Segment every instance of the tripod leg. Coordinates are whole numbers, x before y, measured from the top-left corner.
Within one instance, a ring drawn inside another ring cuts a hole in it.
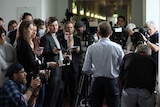
[[[85,74],[82,74],[80,78],[79,85],[78,84],[78,89],[76,98],[75,107],[79,106],[78,105],[79,96],[81,93],[84,81],[85,77]]]
[[[89,102],[89,98],[90,86],[90,77],[89,76],[85,76],[85,91],[86,89],[85,94],[85,107],[90,107],[89,104],[90,106]]]

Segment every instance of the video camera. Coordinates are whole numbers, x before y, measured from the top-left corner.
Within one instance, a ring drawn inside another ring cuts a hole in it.
[[[86,18],[82,18],[81,21],[82,21],[84,25],[82,26],[84,27],[83,34],[81,31],[82,35],[81,34],[82,41],[86,42],[85,43],[85,47],[87,47],[97,41],[97,38],[95,38],[95,33],[97,32],[97,28],[98,22],[96,21],[90,21],[90,20]],[[77,27],[78,24],[77,23],[75,27]],[[78,35],[79,37],[79,34]]]
[[[87,25],[86,26],[86,35],[88,43],[88,46],[92,44],[94,42],[98,41],[98,39],[97,41],[98,37],[99,36],[95,35],[97,31],[98,22],[96,21],[88,21]]]
[[[71,58],[67,57],[65,59],[64,57],[63,64],[65,64],[70,63],[70,59]],[[66,54],[69,55],[70,55],[70,54],[69,50],[66,50]]]
[[[127,33],[125,29],[121,27],[115,27],[111,30],[113,30],[113,33],[111,37],[110,38],[111,40],[121,45],[122,47],[123,48],[124,48],[127,37]]]
[[[149,39],[148,33],[146,32],[148,32],[148,28],[146,28],[142,26],[138,27],[133,29],[134,32],[131,38],[132,42],[134,43],[143,42],[142,38],[142,34],[147,38],[145,39]]]
[[[32,69],[29,73],[30,76],[34,78],[36,78],[39,77],[41,80],[42,83],[46,83],[47,82],[47,79],[44,74],[41,74],[40,70],[44,70],[44,69],[41,69],[40,65],[38,60],[35,61],[35,69]],[[46,69],[45,70],[46,70]]]
[[[62,60],[58,60],[57,64],[60,66],[63,66],[68,64],[69,62],[70,64],[70,60],[71,61],[69,57],[66,57]],[[62,50],[62,53],[66,53],[66,55],[70,55],[70,51],[64,48],[60,49]]]

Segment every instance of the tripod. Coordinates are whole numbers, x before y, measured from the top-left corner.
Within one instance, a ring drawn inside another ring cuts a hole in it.
[[[84,85],[85,91],[85,98],[80,101],[80,106],[83,107],[90,107],[89,102],[89,91],[90,87],[89,84],[90,78],[83,72],[82,71],[81,75],[78,87],[77,95],[76,98],[75,107],[78,107],[78,104],[79,98],[81,94],[83,85]]]

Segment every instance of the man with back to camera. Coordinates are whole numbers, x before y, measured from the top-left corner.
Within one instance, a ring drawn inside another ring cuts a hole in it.
[[[142,44],[141,44],[137,46],[137,52],[135,53],[130,53],[124,56],[124,58],[120,68],[121,72],[120,75],[120,79],[122,82],[122,88],[121,105],[123,107],[155,107],[155,99],[153,93],[155,89],[156,77],[156,64],[152,57],[151,56],[151,50],[149,46]]]
[[[119,68],[120,65],[124,55],[122,48],[120,45],[114,42],[110,41],[109,37],[112,35],[112,29],[109,23],[105,21],[102,21],[98,26],[98,31],[97,33],[100,38],[100,40],[96,43],[89,46],[87,50],[84,63],[83,68],[82,70],[89,75],[91,74],[92,79],[91,80],[91,91],[90,95],[91,101],[91,107],[102,107],[104,98],[106,98],[107,107],[119,107],[119,88],[118,84]],[[94,70],[90,70],[93,69],[91,66],[94,65]]]
[[[26,77],[27,73],[25,72],[23,67],[22,65],[18,63],[13,63],[8,69],[6,73],[6,77],[9,77],[9,80],[6,81],[3,86],[3,90],[0,94],[0,107],[34,107],[36,99],[36,97],[38,94],[39,89],[41,84],[41,81],[39,77],[36,78],[31,80],[30,86],[26,91],[25,86],[27,82]]]

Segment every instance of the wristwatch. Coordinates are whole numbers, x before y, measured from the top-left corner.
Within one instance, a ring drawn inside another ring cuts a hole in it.
[[[34,92],[34,88],[30,86],[28,89],[29,90],[33,93]]]

